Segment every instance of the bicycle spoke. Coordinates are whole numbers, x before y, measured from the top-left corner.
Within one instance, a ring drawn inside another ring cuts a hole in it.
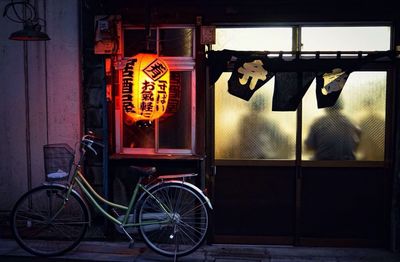
[[[30,217],[26,217],[24,216],[18,215],[19,218],[18,219],[22,221],[22,220],[26,221],[27,220],[38,223],[46,223],[42,220],[37,220]]]
[[[35,229],[37,230],[33,231],[32,230],[31,228],[26,228],[21,230],[24,230],[21,232],[27,232],[29,233],[29,237],[32,238],[39,236],[39,234],[43,232],[44,230],[48,228],[48,227],[47,223],[46,225],[42,225],[41,227]]]
[[[65,228],[52,225],[52,229],[53,228],[58,231],[61,235],[58,236],[63,236],[67,238],[68,239],[73,239],[74,237],[74,235],[72,231],[70,230],[65,229]]]
[[[174,200],[175,201],[175,205],[174,212],[177,212],[179,206],[180,208],[183,202],[182,195],[183,194],[182,190],[177,190],[175,191],[179,191],[178,194]]]
[[[182,229],[184,228],[180,228],[179,232],[181,232],[185,235],[186,235],[188,239],[192,241],[193,245],[194,244],[198,243],[190,237],[188,233],[184,232],[186,231]]]
[[[156,189],[151,192],[163,205],[168,208],[171,213],[167,215],[172,219],[169,224],[162,225],[158,228],[151,229],[141,225],[140,230],[146,243],[155,251],[168,256],[180,256],[188,254],[194,251],[201,243],[204,240],[208,226],[208,219],[207,210],[204,204],[206,203],[203,199],[199,198],[197,194],[190,189],[183,185],[177,183],[172,185],[167,184]],[[148,196],[143,202],[140,208],[139,217],[139,222],[142,223],[148,220],[146,214],[159,212],[162,214],[158,203],[153,198]]]
[[[89,222],[61,222],[57,223],[52,223],[52,225],[73,225],[71,226],[78,225],[89,225]]]
[[[179,239],[179,236],[175,236],[175,247],[174,254],[175,258],[178,253],[179,249],[178,241]],[[173,234],[176,235],[175,233]],[[175,231],[175,227],[174,230]]]
[[[163,192],[158,192],[158,195],[160,195],[160,197],[158,197],[161,203],[164,203],[164,205],[167,209],[167,211],[172,212],[173,212],[173,204],[172,204],[170,196],[167,194],[170,192],[166,192],[162,191]]]
[[[188,227],[193,230],[200,234],[203,233],[205,233],[200,230],[201,229],[197,229],[197,228],[192,226],[189,224],[182,221],[182,222],[177,225],[183,225],[183,227]]]
[[[181,216],[183,217],[187,215],[188,215],[189,212],[194,212],[195,210],[199,210],[205,205],[201,203],[193,207],[192,206],[188,207],[188,210],[185,210],[183,213],[181,210]]]
[[[12,213],[12,227],[14,236],[19,244],[26,250],[34,255],[49,256],[60,255],[74,248],[81,240],[85,233],[89,223],[88,218],[88,211],[80,198],[73,192],[69,196],[68,201],[64,201],[64,196],[65,188],[57,185],[44,185],[28,192],[17,201]]]

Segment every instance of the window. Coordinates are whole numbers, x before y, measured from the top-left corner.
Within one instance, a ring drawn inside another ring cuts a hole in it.
[[[224,73],[215,84],[215,155],[216,159],[295,159],[296,127],[296,112],[272,112],[272,97],[274,85],[274,78],[269,81],[257,91],[249,102],[230,95],[227,91],[227,83],[231,73]],[[218,29],[216,33],[216,45],[212,48],[216,50],[228,49],[244,51],[290,51],[292,47],[292,28],[235,28],[233,29]]]
[[[227,85],[231,72],[224,72],[215,85],[215,158],[221,160],[257,160],[282,159],[293,160],[298,156],[303,160],[351,160],[384,161],[385,145],[387,71],[381,67],[375,68],[373,64],[368,71],[355,71],[351,73],[336,105],[333,109],[318,109],[315,94],[316,83],[315,79],[302,100],[301,109],[294,112],[273,112],[271,108],[275,77],[268,81],[264,86],[257,90],[250,100],[246,101],[229,94]],[[383,51],[390,50],[390,26],[379,26],[311,27],[300,27],[300,37],[294,37],[292,28],[225,28],[217,29],[217,43],[213,46],[214,50],[228,49],[242,51],[292,51],[292,39],[301,39],[302,51]],[[323,141],[336,147],[324,148]],[[296,153],[296,149],[301,148],[301,152]],[[322,151],[325,156],[320,156]]]
[[[303,100],[303,119],[302,123],[303,143],[302,160],[357,160],[380,161],[384,160],[385,131],[386,83],[387,73],[380,71],[364,71],[351,73],[340,96],[340,99],[334,107],[325,109],[317,109],[315,97],[315,80]],[[310,145],[317,145],[321,148],[310,148]],[[353,151],[353,155],[347,155],[343,153]],[[324,148],[332,143],[335,145],[328,148]],[[317,141],[312,142],[313,136]]]
[[[126,121],[120,109],[116,108],[116,136],[117,152],[121,153],[136,154],[191,154],[194,152],[195,130],[195,81],[194,58],[194,29],[191,27],[163,27],[151,28],[149,40],[146,44],[146,37],[145,30],[141,28],[128,27],[124,29],[123,37],[124,57],[130,57],[147,49],[156,53],[168,64],[170,71],[170,89],[169,100],[166,113],[160,118],[152,122],[146,121],[140,121],[133,123]]]
[[[341,93],[340,99],[332,109],[317,109],[315,97],[315,80],[303,99],[302,124],[302,160],[352,160],[383,161],[384,159],[387,75],[387,71],[357,71],[351,73]],[[301,27],[302,51],[385,51],[390,49],[390,27],[384,26],[366,27]]]

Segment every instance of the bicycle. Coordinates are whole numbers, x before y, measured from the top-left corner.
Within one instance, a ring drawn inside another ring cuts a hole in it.
[[[133,166],[129,167],[130,171],[138,175],[139,179],[134,189],[130,200],[127,206],[109,201],[98,194],[84,177],[81,167],[86,154],[89,150],[97,156],[97,146],[103,147],[102,143],[93,134],[83,135],[80,141],[81,155],[67,183],[46,183],[25,193],[15,204],[11,214],[11,225],[13,234],[16,240],[21,247],[32,254],[39,256],[59,256],[75,248],[82,240],[91,221],[91,215],[88,203],[113,223],[129,238],[131,248],[134,241],[127,229],[137,228],[144,242],[153,250],[161,255],[178,257],[187,255],[195,251],[203,242],[207,233],[209,218],[209,210],[212,206],[209,200],[199,188],[185,181],[186,178],[197,174],[181,174],[157,176],[155,167],[141,167]],[[150,180],[154,181],[147,184],[142,183],[144,178]],[[103,208],[99,202],[111,208],[111,211]],[[82,192],[88,202],[82,197],[78,190]]]

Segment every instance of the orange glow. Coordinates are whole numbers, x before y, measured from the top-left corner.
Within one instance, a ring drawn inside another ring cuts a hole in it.
[[[170,80],[170,74],[168,65],[155,54],[138,54],[128,60],[122,72],[122,101],[123,111],[125,115],[124,119],[126,124],[131,125],[140,120],[151,121],[161,117],[165,113],[168,104]]]

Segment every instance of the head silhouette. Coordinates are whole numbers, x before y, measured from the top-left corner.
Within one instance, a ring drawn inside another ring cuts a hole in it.
[[[266,103],[265,99],[263,95],[255,95],[251,100],[251,110],[255,112],[263,112],[266,107]]]
[[[342,99],[339,97],[335,104],[333,106],[325,108],[327,112],[332,113],[339,112],[343,109],[344,103],[343,104],[343,99]]]

